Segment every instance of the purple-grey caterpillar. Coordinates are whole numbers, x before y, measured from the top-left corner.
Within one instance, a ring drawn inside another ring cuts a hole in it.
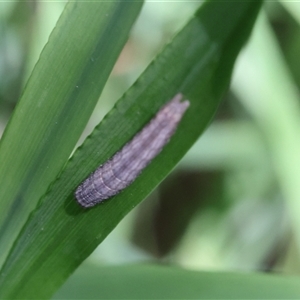
[[[115,195],[132,183],[135,179],[150,162],[155,157],[158,155],[174,133],[183,115],[190,104],[188,100],[181,102],[183,95],[178,94],[159,110],[154,118],[139,132],[119,151],[110,159],[98,168],[84,181],[76,188],[75,196],[79,204],[85,208],[93,206]]]

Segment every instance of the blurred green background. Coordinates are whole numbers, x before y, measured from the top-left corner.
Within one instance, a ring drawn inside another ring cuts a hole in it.
[[[221,270],[278,272],[285,274],[298,274],[300,269],[299,255],[300,237],[300,107],[299,103],[300,69],[299,57],[300,49],[300,4],[296,2],[267,2],[261,12],[249,41],[240,55],[236,65],[231,86],[212,124],[171,174],[154,192],[129,214],[87,260],[85,264],[101,265],[151,261],[159,261],[194,270]],[[0,7],[0,133],[2,133],[42,48],[64,7],[64,2],[1,2]],[[136,79],[174,33],[185,24],[198,6],[199,2],[165,2],[146,3],[121,54],[79,143],[87,136],[113,106],[115,102]]]

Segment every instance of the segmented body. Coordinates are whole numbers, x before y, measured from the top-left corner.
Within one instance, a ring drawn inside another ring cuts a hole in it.
[[[154,157],[158,155],[174,133],[182,117],[189,105],[189,101],[185,101],[181,102],[183,96],[178,93],[175,97],[159,110],[156,116],[119,151],[110,159],[98,168],[84,181],[79,185],[75,193],[76,198],[80,205],[84,207],[91,207],[115,195],[132,183],[141,172],[151,161]]]

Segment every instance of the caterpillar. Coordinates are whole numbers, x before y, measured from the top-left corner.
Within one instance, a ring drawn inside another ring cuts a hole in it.
[[[116,153],[107,161],[101,165],[82,182],[75,191],[75,196],[79,204],[85,208],[91,207],[117,194],[131,184],[151,161],[155,157],[160,153],[163,148],[170,140],[190,103],[188,100],[181,102],[183,95],[178,93],[174,98],[161,108],[150,122]]]

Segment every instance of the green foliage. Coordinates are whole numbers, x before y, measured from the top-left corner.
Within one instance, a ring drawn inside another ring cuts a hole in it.
[[[244,2],[208,1],[203,4],[121,98],[92,133],[68,160],[91,114],[135,20],[140,12],[142,2],[76,2],[67,4],[25,87],[23,94],[7,126],[0,145],[0,206],[0,261],[3,265],[0,274],[0,298],[49,298],[111,232],[125,216],[145,198],[168,174],[183,157],[211,122],[228,87],[236,58],[249,36],[261,6],[261,1]],[[210,273],[196,272],[152,266],[129,266],[123,267],[90,268],[76,275],[55,297],[61,298],[114,297],[140,298],[149,297],[232,298],[270,298],[283,297],[296,298],[300,293],[295,279],[272,276]],[[92,209],[84,210],[74,200],[74,190],[95,168],[108,159],[126,143],[149,121],[162,105],[178,92],[182,92],[191,104],[172,140],[142,173],[132,185],[115,197]],[[218,211],[226,211],[226,205],[220,205],[222,174],[208,176],[211,190],[203,196],[204,187],[194,190],[193,201],[189,202],[187,195],[177,193],[172,197],[166,213],[162,213],[161,227],[147,236],[157,238],[157,243],[163,243],[171,229],[167,226],[172,223],[173,233],[166,246],[162,244],[156,255],[165,255],[178,243],[190,221],[200,207],[214,209],[219,204]],[[177,196],[179,200],[176,209],[172,210],[172,202]],[[163,189],[170,196],[174,183]],[[255,137],[251,146],[257,150]],[[135,242],[146,248],[137,237]],[[158,231],[168,232],[158,237]],[[138,288],[131,289],[132,281]],[[196,200],[203,197],[201,205]]]
[[[130,265],[125,266],[111,266],[101,267],[85,266],[76,272],[74,275],[59,292],[54,295],[53,299],[93,299],[97,298],[106,299],[142,299],[146,298],[157,299],[157,298],[164,299],[298,299],[300,291],[299,284],[299,279],[296,277],[288,277],[260,274],[249,274],[237,273],[201,272],[189,271],[178,268],[152,265]]]

